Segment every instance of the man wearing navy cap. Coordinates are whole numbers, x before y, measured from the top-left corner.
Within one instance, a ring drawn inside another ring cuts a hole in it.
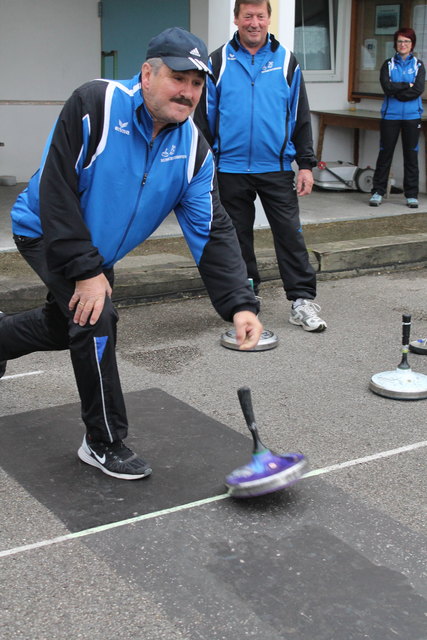
[[[80,459],[113,477],[130,480],[145,477],[151,473],[150,465],[123,444],[129,426],[116,361],[116,327],[118,315],[111,301],[115,263],[150,236],[173,209],[215,309],[226,320],[234,323],[241,350],[254,349],[263,329],[257,317],[259,307],[247,278],[247,273],[233,225],[219,202],[213,156],[209,146],[189,116],[198,104],[209,68],[207,50],[203,41],[185,30],[174,27],[163,32],[150,41],[141,72],[132,79],[120,81],[94,80],[76,89],[64,106],[46,144],[40,168],[17,199],[11,213],[14,238],[20,253],[48,287],[47,301],[42,308],[11,315],[0,314],[0,372],[4,372],[6,361],[37,351],[69,349],[81,402],[81,415],[87,431],[78,452]]]

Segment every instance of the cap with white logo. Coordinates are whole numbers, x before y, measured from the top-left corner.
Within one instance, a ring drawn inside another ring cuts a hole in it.
[[[208,67],[208,52],[205,43],[199,38],[193,34],[179,27],[174,27],[167,29],[151,39],[148,45],[146,59],[155,58],[161,58],[168,67],[176,71],[198,70],[203,72],[214,78],[213,74]]]

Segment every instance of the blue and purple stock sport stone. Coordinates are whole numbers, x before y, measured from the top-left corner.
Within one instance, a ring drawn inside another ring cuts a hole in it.
[[[299,453],[291,453],[284,455],[273,454],[270,450],[266,449],[258,453],[253,453],[251,460],[248,464],[236,469],[225,478],[225,483],[232,497],[249,497],[263,495],[290,486],[301,478],[307,467],[307,461],[304,455]]]

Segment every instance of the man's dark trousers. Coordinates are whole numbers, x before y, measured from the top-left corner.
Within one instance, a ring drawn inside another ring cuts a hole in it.
[[[47,266],[43,242],[43,238],[30,238],[15,235],[16,245],[22,256],[39,276],[48,288],[47,300],[44,306],[36,309],[2,317],[0,324],[0,360],[9,360],[38,351],[49,351],[69,349],[81,402],[82,416],[88,435],[97,441],[111,442],[126,437],[128,426],[125,407],[117,366],[115,349],[116,345],[116,327],[118,315],[110,299],[106,297],[104,308],[97,323],[93,326],[88,324],[82,327],[73,322],[74,311],[68,310],[68,304],[74,292],[75,284],[58,274],[51,273]],[[114,275],[111,269],[104,272],[112,287]]]
[[[218,182],[221,202],[231,218],[236,229],[243,257],[247,267],[249,277],[253,279],[256,294],[261,280],[257,265],[254,247],[255,200],[258,193],[272,232],[279,270],[285,292],[288,300],[295,300],[299,298],[312,299],[316,298],[316,275],[310,263],[300,221],[298,201],[294,184],[295,176],[293,171],[247,174],[218,172]]]

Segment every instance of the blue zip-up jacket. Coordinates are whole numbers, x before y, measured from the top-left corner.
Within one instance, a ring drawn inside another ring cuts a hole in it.
[[[380,71],[380,82],[385,95],[381,110],[382,118],[389,120],[407,120],[420,119],[423,113],[422,96],[425,86],[425,68],[423,62],[415,57],[411,52],[405,60],[397,52],[393,57],[386,60],[383,64]]]
[[[111,266],[150,236],[173,209],[216,310],[225,320],[231,320],[235,312],[244,309],[257,312],[257,304],[247,278],[247,273],[233,225],[219,201],[213,156],[206,141],[191,119],[177,125],[169,125],[152,140],[153,122],[144,105],[139,76],[123,81],[94,80],[79,87],[65,104],[45,148],[41,167],[31,179],[26,190],[20,194],[11,212],[13,232],[18,235],[34,237],[44,236],[48,268],[72,280],[81,280],[95,276]]]
[[[293,53],[284,47],[270,33],[264,46],[253,55],[241,45],[236,31],[233,39],[212,53],[209,62],[217,82],[209,79],[206,93],[196,110],[195,120],[214,150],[219,171],[230,173],[263,173],[292,170],[291,164],[295,159],[300,169],[311,169],[316,163],[313,149],[310,113],[304,82],[300,67]]]

